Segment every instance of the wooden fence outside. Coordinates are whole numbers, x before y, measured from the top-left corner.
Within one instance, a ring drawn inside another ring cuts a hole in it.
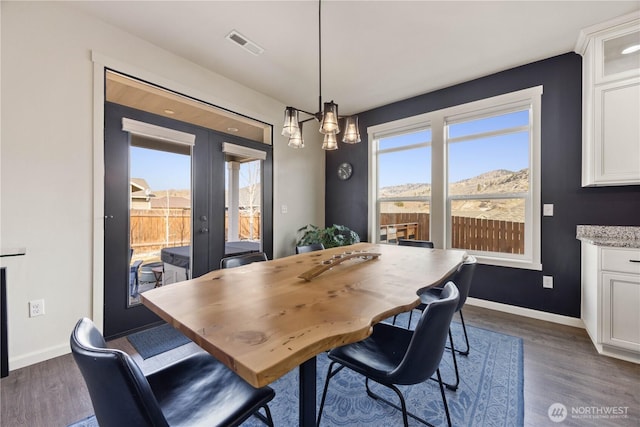
[[[151,209],[147,210],[133,209],[130,213],[130,228],[131,246],[134,250],[134,256],[159,252],[161,248],[191,245],[191,209]],[[240,239],[260,239],[260,212],[254,215],[252,224],[250,215],[240,214],[239,225]],[[225,215],[225,229],[228,221]],[[251,231],[253,226],[253,238]]]
[[[516,254],[524,254],[524,224],[525,223],[454,216],[452,220],[452,248]],[[379,216],[381,227],[398,224],[418,223],[418,229],[416,233],[416,240],[429,240],[429,213],[384,213]]]
[[[420,213],[384,213],[380,215],[380,225],[383,226],[387,225],[406,224],[417,223],[417,230],[415,236],[415,240],[429,240],[430,218],[430,214]]]

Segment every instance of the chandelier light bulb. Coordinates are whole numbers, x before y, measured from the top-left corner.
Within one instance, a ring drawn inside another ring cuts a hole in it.
[[[342,142],[346,143],[353,144],[357,143],[361,141],[358,125],[358,116],[350,116],[346,118],[346,122],[345,129]]]
[[[291,137],[297,132],[299,132],[299,115],[298,110],[292,107],[286,107],[285,112],[285,117],[283,126],[282,135],[287,137]]]
[[[300,126],[296,131],[291,137],[288,142],[288,146],[294,148],[304,148],[304,141],[302,135],[302,124],[300,124]]]
[[[338,106],[333,101],[324,103],[323,113],[319,131],[324,134],[335,134],[340,132],[338,121]]]
[[[333,134],[325,134],[324,141],[322,147],[322,149],[329,151],[330,150],[334,150],[338,149],[337,141],[336,139],[336,135],[332,133]]]

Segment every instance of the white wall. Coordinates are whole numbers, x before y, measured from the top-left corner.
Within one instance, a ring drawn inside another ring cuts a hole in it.
[[[26,256],[0,259],[1,265],[7,267],[8,285],[9,361],[11,370],[67,353],[69,335],[74,324],[82,316],[101,318],[97,311],[101,305],[102,187],[101,141],[99,137],[102,110],[93,90],[103,83],[93,81],[94,66],[92,53],[140,74],[153,82],[255,118],[274,124],[274,253],[278,258],[292,253],[296,229],[308,223],[324,224],[324,157],[319,141],[308,141],[305,150],[290,150],[279,132],[284,104],[222,77],[109,25],[55,2],[0,2],[1,27],[0,244],[1,248],[26,247]],[[45,298],[46,315],[28,318],[28,300]],[[288,214],[281,214],[281,205],[288,205]]]

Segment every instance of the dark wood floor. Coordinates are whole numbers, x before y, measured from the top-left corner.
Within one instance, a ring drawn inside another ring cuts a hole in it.
[[[516,336],[522,337],[524,344],[524,366],[525,426],[640,426],[640,365],[630,363],[598,355],[584,330],[521,317],[466,305],[464,309],[465,319],[468,324]],[[92,414],[91,403],[81,376],[69,354],[54,359],[11,372],[9,377],[1,379],[0,400],[0,426],[17,426],[42,427],[64,426]],[[610,407],[627,407],[627,418],[609,419],[567,418],[564,422],[557,424],[550,421],[547,414],[549,406],[555,402],[564,404],[570,412],[573,408],[582,411],[606,410]],[[135,352],[124,338],[109,343],[130,353]],[[150,363],[163,363],[161,358]],[[135,355],[136,360],[142,363],[139,356]]]

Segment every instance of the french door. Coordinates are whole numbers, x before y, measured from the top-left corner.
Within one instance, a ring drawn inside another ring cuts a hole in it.
[[[260,174],[262,208],[259,247],[271,257],[272,247],[272,155],[270,146],[220,133],[208,129],[108,102],[105,105],[105,147],[104,334],[108,339],[121,336],[162,321],[158,317],[140,303],[139,293],[152,287],[199,276],[217,268],[221,259],[225,254],[225,173],[228,157],[222,148],[225,143],[238,144],[265,152]],[[174,130],[193,137],[193,145],[187,145],[137,134],[123,129],[123,120]],[[187,186],[176,184],[176,188],[155,188],[149,181],[158,182],[149,177],[175,178],[176,182],[184,181],[185,169],[189,175]],[[152,170],[145,173],[136,171],[141,158]],[[166,263],[166,255],[178,260],[170,264]]]

